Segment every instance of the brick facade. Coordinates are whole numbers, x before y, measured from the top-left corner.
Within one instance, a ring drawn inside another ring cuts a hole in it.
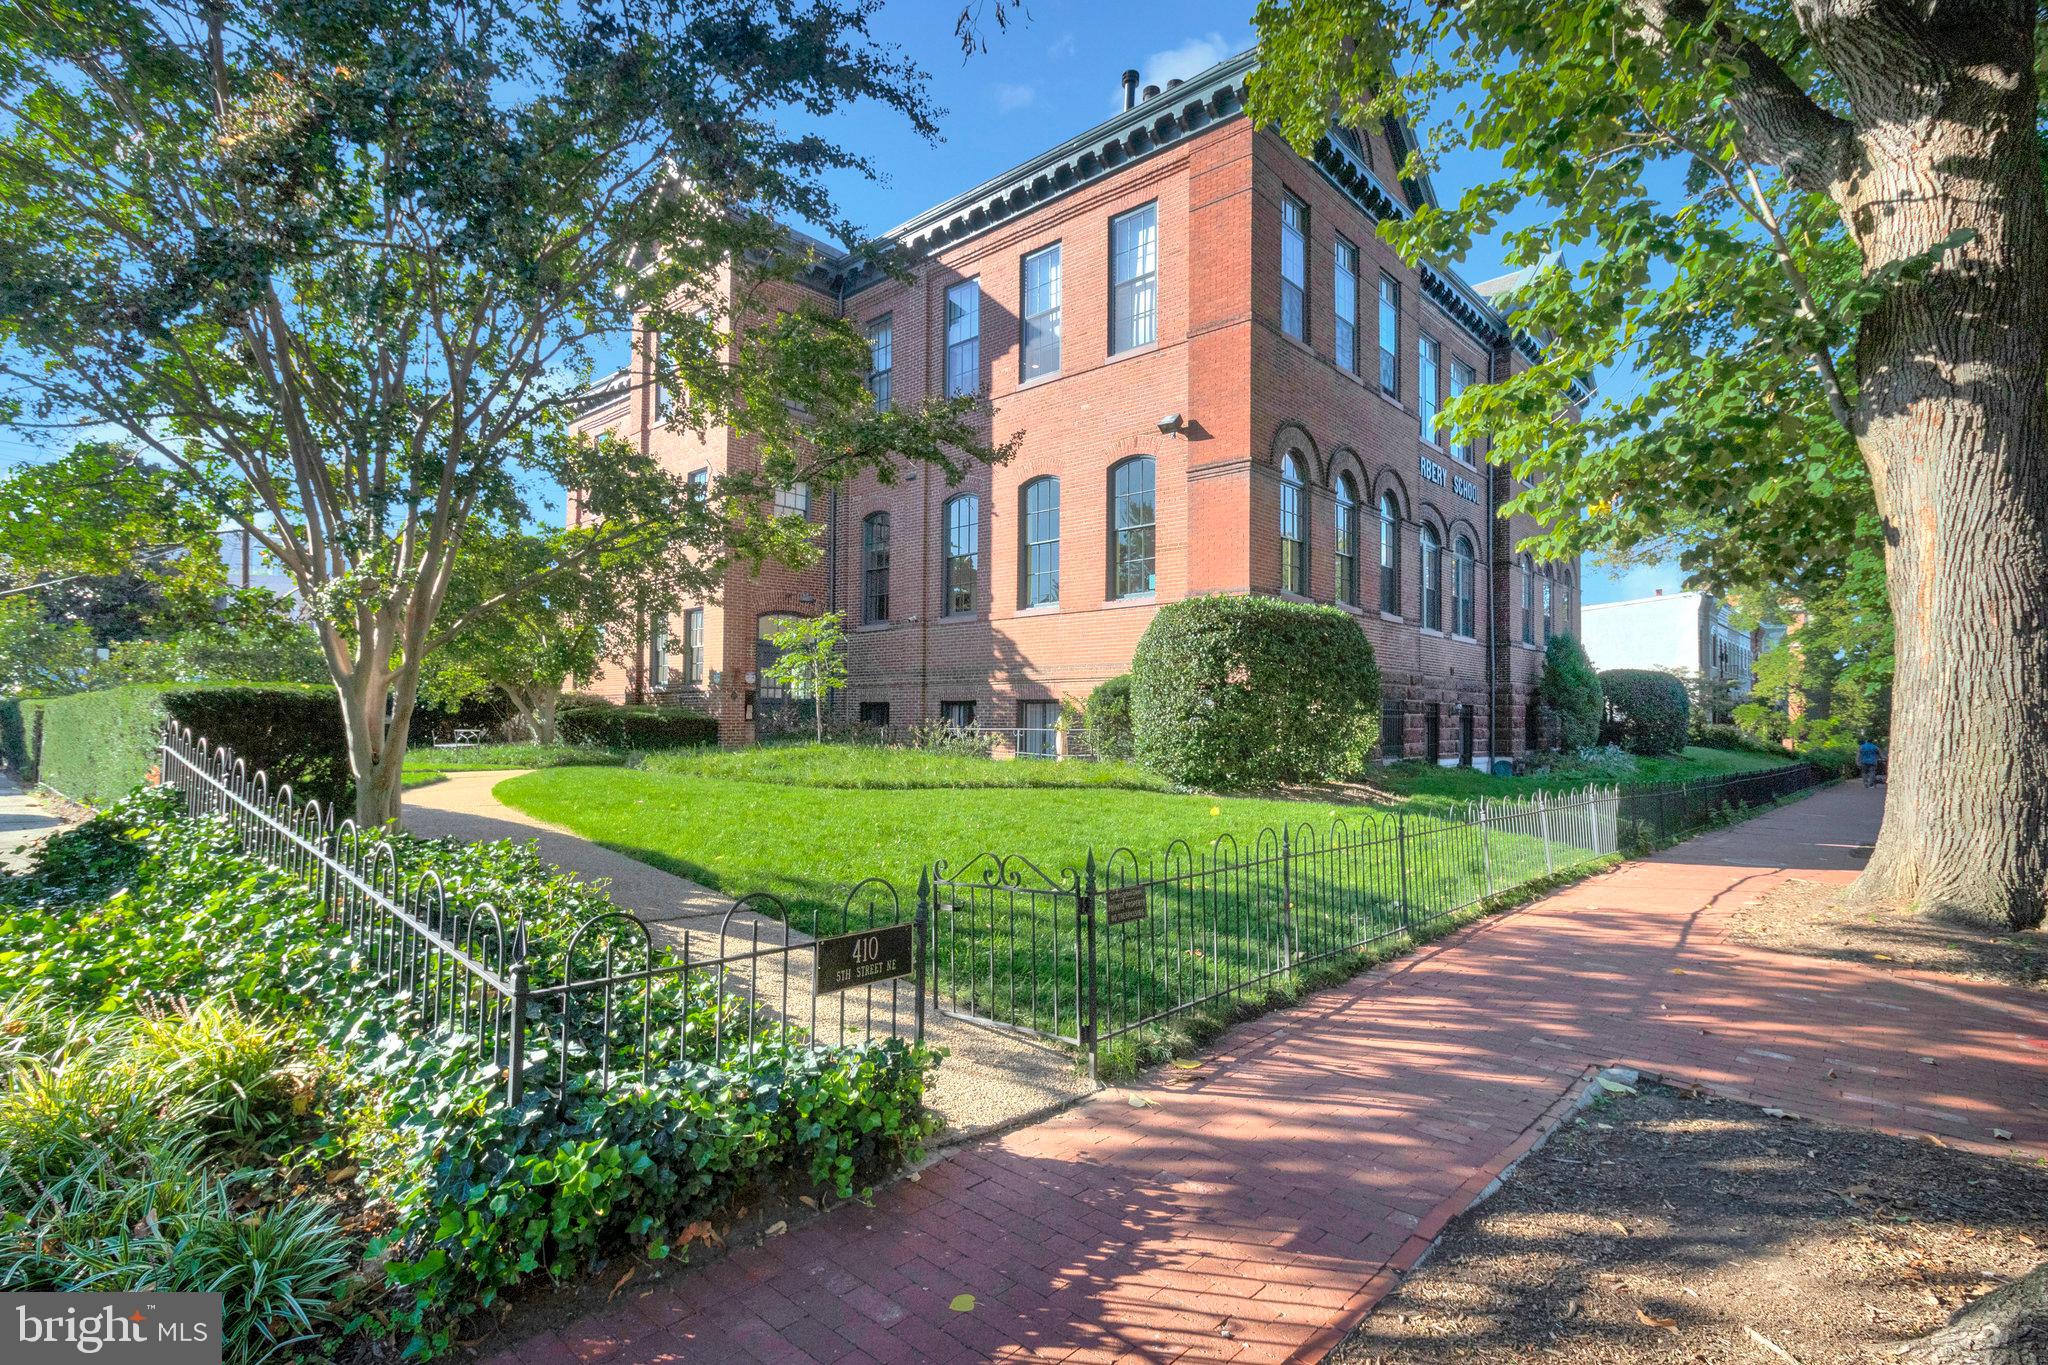
[[[703,681],[649,687],[646,666],[607,673],[592,690],[619,698],[653,695],[714,712],[729,743],[751,738],[755,644],[763,616],[842,610],[848,623],[850,684],[834,704],[847,720],[884,703],[898,726],[936,716],[945,702],[971,702],[980,725],[1018,727],[1022,703],[1076,699],[1124,669],[1158,604],[1201,592],[1282,593],[1282,461],[1299,470],[1308,600],[1337,601],[1336,513],[1341,480],[1355,496],[1356,603],[1345,605],[1375,646],[1406,756],[1422,756],[1434,714],[1440,760],[1457,761],[1468,717],[1473,759],[1531,748],[1529,701],[1542,663],[1541,577],[1525,645],[1521,568],[1512,548],[1534,525],[1491,515],[1514,487],[1477,442],[1468,463],[1423,439],[1416,397],[1423,335],[1436,344],[1438,393],[1447,397],[1454,360],[1481,382],[1529,360],[1500,315],[1453,276],[1406,267],[1376,236],[1375,216],[1406,212],[1426,186],[1390,192],[1396,129],[1360,136],[1310,162],[1241,117],[1243,59],[1237,58],[894,233],[917,263],[910,280],[839,278],[828,295],[795,284],[768,305],[827,307],[862,324],[891,319],[894,400],[911,401],[944,388],[946,289],[966,279],[980,281],[979,379],[993,442],[1019,437],[1017,456],[950,487],[930,469],[910,470],[892,487],[866,476],[815,498],[809,514],[824,527],[827,561],[806,570],[735,571],[704,612]],[[721,431],[702,439],[653,424],[648,384],[620,383],[589,401],[579,422],[632,435],[676,470],[747,468],[747,442]],[[1112,355],[1112,219],[1150,204],[1156,211],[1156,340]],[[1148,596],[1113,595],[1112,471],[1136,455],[1154,462],[1156,587]],[[1022,378],[1023,259],[1056,243],[1060,246],[1060,356],[1056,373]],[[1048,476],[1059,481],[1057,604],[1023,605],[1025,486]],[[972,496],[978,568],[971,611],[946,610],[944,564],[949,501]],[[1282,205],[1287,195],[1306,211],[1306,340],[1282,329]],[[1332,285],[1339,236],[1357,254],[1356,375],[1337,364]],[[863,526],[880,512],[890,528],[886,620],[863,620]],[[1398,392],[1382,393],[1376,291],[1382,274],[1399,286]],[[1398,612],[1381,611],[1380,501],[1390,494],[1398,510]],[[1425,534],[1442,545],[1442,630],[1424,629],[1420,559]],[[1475,609],[1470,634],[1456,631],[1452,554],[1461,537],[1472,546]],[[1554,629],[1576,630],[1577,565],[1552,565]]]

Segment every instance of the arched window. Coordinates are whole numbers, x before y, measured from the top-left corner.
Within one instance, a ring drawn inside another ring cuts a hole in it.
[[[1383,495],[1379,506],[1380,606],[1383,611],[1398,615],[1401,609],[1401,589],[1399,579],[1399,533],[1400,519],[1399,506],[1394,494],[1390,492]]]
[[[862,535],[863,567],[862,619],[866,624],[885,622],[889,619],[890,521],[888,512],[875,512],[864,518]]]
[[[1518,571],[1521,582],[1521,639],[1524,644],[1533,644],[1535,627],[1535,577],[1529,557],[1525,554],[1518,558]]]
[[[1295,453],[1291,451],[1282,459],[1279,517],[1280,551],[1280,585],[1283,591],[1305,596],[1308,592],[1306,550],[1305,490],[1300,463]]]
[[[1469,638],[1476,638],[1476,564],[1473,544],[1467,536],[1459,535],[1454,542],[1453,555],[1454,633]]]
[[[1439,535],[1431,525],[1425,523],[1420,527],[1421,623],[1424,629],[1441,631],[1443,627],[1442,598],[1442,553]]]
[[[1156,539],[1155,462],[1151,457],[1139,456],[1124,460],[1112,469],[1110,479],[1111,504],[1109,556],[1111,568],[1109,589],[1111,598],[1126,598],[1152,595],[1156,588]]]
[[[1546,647],[1554,632],[1554,586],[1552,570],[1547,564],[1542,571],[1542,584],[1543,640]]]
[[[1349,474],[1339,475],[1336,486],[1334,528],[1335,586],[1337,600],[1341,603],[1354,606],[1358,604],[1357,522],[1357,496],[1354,482]]]
[[[1024,485],[1020,495],[1022,512],[1020,520],[1022,576],[1019,605],[1026,608],[1056,604],[1059,598],[1060,522],[1060,486],[1057,477],[1048,476],[1035,479]]]
[[[943,522],[945,530],[943,600],[942,612],[949,615],[968,614],[975,610],[978,594],[978,498],[972,494],[962,494],[952,498],[945,504]]]

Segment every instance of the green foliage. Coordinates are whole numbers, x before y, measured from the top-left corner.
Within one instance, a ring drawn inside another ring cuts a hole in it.
[[[82,624],[50,620],[34,595],[0,597],[0,695],[64,695],[85,685],[94,661],[94,645],[90,631]]]
[[[1158,791],[1168,786],[1160,777],[1130,764],[1094,761],[1024,762],[911,748],[872,745],[799,743],[728,749],[700,749],[651,755],[640,765],[650,773],[782,786],[852,790],[895,790],[1016,788],[1123,788]]]
[[[1690,705],[1684,681],[1667,672],[1638,669],[1611,669],[1598,674],[1607,707],[1601,738],[1618,744],[1629,753],[1644,755],[1677,754],[1686,747]]]
[[[1754,737],[1738,724],[1712,724],[1693,727],[1689,737],[1689,744],[1713,749],[1754,753],[1777,757],[1787,756],[1784,746]]]
[[[440,747],[412,748],[407,753],[405,767],[406,773],[420,773],[544,768],[562,766],[618,766],[627,762],[628,754],[591,745],[558,744],[554,745],[507,743]]]
[[[209,1155],[277,1142],[292,1123],[317,1125],[294,1139],[294,1161],[358,1168],[353,1188],[387,1212],[377,1239],[349,1244],[342,1269],[369,1277],[374,1314],[354,1319],[364,1331],[390,1322],[420,1355],[447,1350],[459,1319],[535,1275],[564,1279],[623,1245],[669,1256],[694,1222],[718,1217],[766,1187],[792,1183],[847,1198],[918,1148],[932,1127],[921,1101],[930,1055],[893,1040],[827,1048],[776,1030],[712,1063],[707,1053],[718,1003],[707,982],[663,984],[647,1022],[656,1037],[676,1038],[687,1015],[696,1051],[603,1094],[577,1072],[559,1109],[538,1089],[517,1111],[501,1104],[502,1079],[466,1044],[422,1026],[324,917],[314,887],[250,860],[219,821],[183,819],[163,793],[147,793],[47,843],[29,875],[0,884],[0,992],[59,1004],[118,1028],[134,1083],[88,1087],[46,1077],[41,1061],[0,1050],[14,1089],[28,1097],[12,1119],[0,1091],[0,1140],[35,1156],[35,1172],[72,1162],[83,1145],[127,1133],[134,1153],[107,1199],[128,1211]],[[392,835],[408,874],[431,870],[469,901],[490,901],[526,923],[536,980],[559,979],[567,928],[610,906],[601,893],[540,862],[531,844],[440,845]],[[237,1230],[209,1224],[178,1232],[177,1254],[223,1277],[230,1300],[246,1292],[259,1328],[299,1330],[282,1303],[290,1268],[320,1265],[315,1211],[291,1204]],[[47,1052],[70,1048],[77,1029],[42,1009],[22,1012],[0,1032]],[[143,1003],[172,995],[223,1003],[153,1019]],[[743,1040],[749,1021],[728,997],[721,1026],[729,1044]],[[274,1258],[276,1277],[236,1277],[259,1257]],[[318,1074],[330,1074],[331,1098],[308,1095]],[[325,1312],[307,1317],[315,1331],[333,1328]]]
[[[839,613],[831,612],[794,619],[770,636],[776,655],[763,671],[764,679],[784,686],[795,699],[810,702],[816,741],[823,742],[823,715],[831,693],[845,687],[847,675],[843,621]]]
[[[1179,784],[1228,789],[1352,777],[1369,762],[1378,736],[1380,679],[1372,648],[1356,624],[1341,610],[1263,597],[1203,596],[1168,604],[1159,610],[1133,655],[1131,695],[1133,743],[1138,760]]]
[[[1560,741],[1564,749],[1572,752],[1598,742],[1604,709],[1601,680],[1580,642],[1573,635],[1553,635],[1546,644],[1544,667],[1539,679],[1538,692],[1542,702],[1556,714],[1560,731]]]
[[[1131,710],[1132,676],[1126,673],[1103,681],[1089,695],[1083,715],[1087,740],[1093,754],[1102,759],[1126,761],[1133,757],[1134,749]]]
[[[231,594],[213,609],[211,618],[158,638],[136,638],[111,645],[108,658],[92,667],[88,683],[95,690],[131,683],[187,684],[228,682],[318,685],[328,682],[327,667],[313,628],[292,615],[287,602],[259,589]]]
[[[564,708],[558,714],[558,729],[562,740],[572,746],[594,746],[616,750],[655,751],[717,744],[717,720],[700,713],[676,707],[604,705]]]
[[[74,577],[111,579],[132,573],[188,602],[211,599],[225,580],[214,513],[188,496],[170,469],[142,462],[131,447],[87,440],[50,462],[23,465],[0,481],[0,576],[21,584],[56,584]]]
[[[42,741],[36,777],[74,799],[107,802],[141,785],[157,767],[159,737],[165,722],[175,722],[230,748],[254,770],[268,771],[273,791],[288,782],[300,796],[333,801],[348,791],[348,764],[330,689],[281,686],[168,686],[136,684],[28,704],[41,717]]]

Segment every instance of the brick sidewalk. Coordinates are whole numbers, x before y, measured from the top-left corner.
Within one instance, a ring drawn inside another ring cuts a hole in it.
[[[1810,1116],[2040,1155],[2048,1145],[2048,1014],[2039,995],[1754,950],[1725,940],[1727,914],[1791,874],[1846,882],[1877,828],[1881,793],[1845,785],[1567,889],[1521,911],[1487,920],[1352,984],[1230,1032],[1203,1068],[1104,1096],[1049,1122],[961,1150],[863,1207],[846,1205],[791,1233],[502,1354],[493,1365],[518,1362],[1119,1360],[1276,1360],[1321,1354],[1387,1290],[1440,1229],[1553,1124],[1591,1068],[1614,1062],[1687,1079]],[[972,1312],[948,1307],[962,1293],[975,1296]]]

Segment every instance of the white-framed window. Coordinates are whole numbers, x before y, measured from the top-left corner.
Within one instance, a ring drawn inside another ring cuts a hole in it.
[[[1281,204],[1281,287],[1280,310],[1282,331],[1303,342],[1308,340],[1307,294],[1308,278],[1308,207],[1291,194],[1283,194]]]
[[[1021,264],[1021,313],[1020,380],[1028,380],[1058,372],[1061,367],[1061,323],[1062,297],[1061,246],[1057,243],[1023,257]]]
[[[1440,444],[1438,431],[1439,397],[1440,345],[1434,338],[1424,334],[1419,337],[1417,405],[1420,418],[1422,440],[1433,446]]]
[[[1379,361],[1379,380],[1383,392],[1392,397],[1399,397],[1398,354],[1401,310],[1400,285],[1390,277],[1383,275],[1379,279],[1378,302]]]
[[[688,609],[684,614],[684,679],[687,686],[698,687],[703,685],[705,668],[704,653],[704,611],[701,607]]]
[[[946,330],[945,391],[948,397],[980,393],[979,331],[981,308],[979,279],[966,281],[948,288],[945,297]]]
[[[660,688],[669,685],[669,662],[668,657],[669,637],[667,621],[664,617],[650,622],[649,639],[649,682],[652,687]]]
[[[1468,537],[1461,535],[1456,538],[1453,548],[1453,633],[1468,638],[1476,638],[1476,558],[1473,543]]]
[[[1279,512],[1280,584],[1283,591],[1305,596],[1308,592],[1307,559],[1306,489],[1300,462],[1295,452],[1291,451],[1282,458]]]
[[[889,579],[891,558],[889,513],[878,511],[868,515],[862,523],[862,620],[868,624],[887,622],[890,615]]]
[[[1112,218],[1110,225],[1112,268],[1110,354],[1152,344],[1157,338],[1157,265],[1158,229],[1156,204],[1150,204]]]
[[[1060,488],[1058,477],[1044,476],[1026,483],[1020,492],[1021,567],[1020,606],[1026,608],[1055,604],[1059,599],[1060,532]]]
[[[1117,599],[1152,595],[1156,589],[1156,466],[1152,457],[1134,456],[1119,463],[1111,470],[1111,514],[1110,523],[1111,597]]]
[[[807,484],[802,481],[776,489],[773,504],[773,514],[779,517],[791,516],[808,518],[810,511],[810,496]]]
[[[893,315],[886,315],[869,323],[865,331],[870,351],[870,366],[868,385],[877,409],[885,409],[891,406],[893,394]]]
[[[1547,565],[1543,569],[1542,580],[1543,642],[1547,646],[1554,634],[1554,583],[1552,569]]]
[[[1400,563],[1399,550],[1400,510],[1396,496],[1391,492],[1384,493],[1379,503],[1379,537],[1380,609],[1387,613],[1399,616],[1401,609]]]
[[[1425,522],[1420,528],[1421,625],[1425,629],[1441,631],[1443,627],[1442,598],[1442,552],[1440,538],[1433,526]]]
[[[1449,397],[1454,400],[1463,394],[1476,380],[1476,373],[1472,366],[1463,361],[1453,358],[1449,373]],[[1473,446],[1469,439],[1462,437],[1451,444],[1450,451],[1454,458],[1469,466],[1473,464]]]
[[[978,546],[978,498],[972,494],[960,494],[948,500],[944,508],[943,524],[945,529],[943,603],[943,614],[953,615],[970,614],[976,609],[979,577]]]
[[[688,490],[692,497],[700,501],[708,498],[710,483],[710,470],[706,467],[691,471],[687,477]]]
[[[1358,604],[1357,505],[1356,485],[1349,473],[1340,474],[1336,482],[1334,523],[1335,591],[1338,602],[1354,606]]]
[[[1518,570],[1521,580],[1521,639],[1523,643],[1533,645],[1535,641],[1535,622],[1536,618],[1535,587],[1536,579],[1529,556],[1525,554],[1519,557]]]
[[[1340,236],[1336,239],[1333,257],[1333,299],[1334,343],[1336,363],[1347,372],[1356,374],[1359,362],[1357,340],[1358,286],[1358,250],[1352,243]]]
[[[1055,701],[1034,700],[1019,702],[1018,707],[1018,725],[1017,752],[1019,757],[1050,758],[1057,755],[1057,724],[1059,717],[1059,704]]]

